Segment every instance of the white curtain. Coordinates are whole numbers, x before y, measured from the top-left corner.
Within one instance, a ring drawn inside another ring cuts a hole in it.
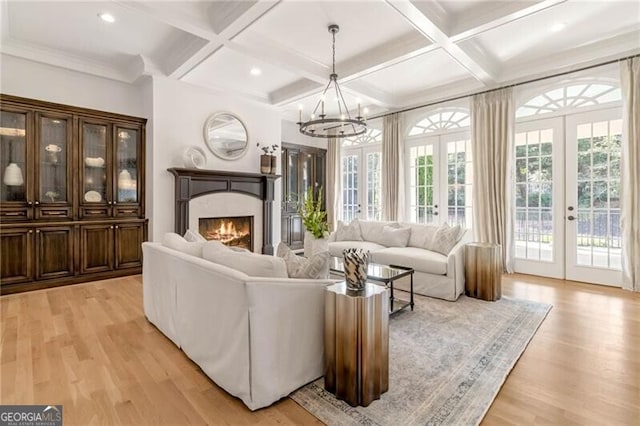
[[[392,221],[398,221],[403,219],[404,203],[404,148],[401,134],[403,127],[403,122],[401,114],[397,113],[393,113],[384,117],[383,124],[381,181],[382,219]]]
[[[504,269],[509,273],[513,273],[513,255],[514,251],[513,230],[513,180],[512,176],[513,164],[513,147],[514,111],[512,89],[508,88],[473,96],[471,103],[471,134],[473,146],[472,154],[473,166],[473,213],[474,233],[477,241],[501,244]]]
[[[623,129],[621,171],[622,186],[621,203],[622,256],[623,276],[623,288],[634,291],[640,292],[640,58],[633,58],[621,62],[621,84],[623,100]]]
[[[341,198],[342,192],[341,153],[341,139],[331,138],[328,141],[328,146],[326,162],[326,181],[325,185],[326,191],[326,201],[327,221],[332,232],[337,228],[337,222],[341,217],[341,212],[342,202]]]

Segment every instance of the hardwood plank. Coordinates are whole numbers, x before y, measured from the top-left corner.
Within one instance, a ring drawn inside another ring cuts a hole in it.
[[[134,276],[0,297],[0,404],[64,404],[65,425],[199,424],[322,424],[290,399],[285,398],[268,408],[252,412],[237,399],[218,387],[170,341],[145,319],[143,314],[141,276]],[[554,307],[508,378],[483,421],[484,425],[536,424],[622,424],[637,425],[640,417],[640,295],[613,288],[521,275],[503,277],[503,295],[552,303]]]

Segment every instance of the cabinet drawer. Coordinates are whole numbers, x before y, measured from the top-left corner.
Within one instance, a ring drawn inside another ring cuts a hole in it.
[[[0,217],[3,222],[14,221],[27,220],[27,211],[26,207],[21,209],[16,209],[8,210],[6,209],[0,210]]]
[[[80,207],[80,218],[105,218],[110,217],[111,207],[107,206],[96,206],[94,207]]]
[[[127,217],[139,217],[140,213],[140,207],[138,206],[124,207],[126,206],[117,206],[119,207],[114,207],[114,216],[118,218]]]
[[[45,207],[41,206],[36,209],[36,219],[72,219],[72,214],[71,207]]]

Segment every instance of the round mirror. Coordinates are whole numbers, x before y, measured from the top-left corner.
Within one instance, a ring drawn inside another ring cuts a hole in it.
[[[234,160],[243,156],[246,152],[248,148],[248,133],[244,124],[239,118],[230,113],[221,112],[214,114],[207,119],[204,128],[204,136],[206,145],[212,153],[221,158],[227,160]]]

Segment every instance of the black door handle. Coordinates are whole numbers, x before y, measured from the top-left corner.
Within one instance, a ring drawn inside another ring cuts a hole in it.
[[[567,219],[571,221],[575,220],[575,217],[573,216],[568,216]]]

